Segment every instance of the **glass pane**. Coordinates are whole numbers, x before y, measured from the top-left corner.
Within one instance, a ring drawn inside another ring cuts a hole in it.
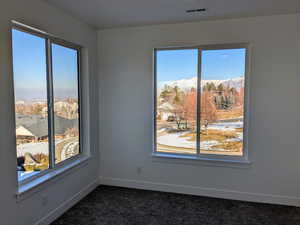
[[[157,141],[156,145],[157,151],[161,152],[190,154],[196,154],[196,122],[197,100],[197,79],[198,49],[189,49],[187,50],[167,50],[157,51],[157,58],[156,63],[157,73],[157,85],[156,132]]]
[[[54,115],[55,143],[55,159],[56,163],[59,163],[78,154],[79,154],[79,105],[78,82],[78,52],[76,50],[52,43],[52,45],[53,80]]]
[[[206,50],[202,52],[202,60],[201,105],[201,124],[200,147],[200,152],[204,154],[210,154],[233,155],[239,156],[243,155],[243,124],[244,102],[245,63],[246,49],[242,48],[240,49]]]
[[[45,39],[23,32],[13,29],[12,32],[13,54],[14,86],[15,99],[17,152],[18,166],[17,168],[19,181],[49,167],[49,156],[48,133],[47,100],[46,60]]]

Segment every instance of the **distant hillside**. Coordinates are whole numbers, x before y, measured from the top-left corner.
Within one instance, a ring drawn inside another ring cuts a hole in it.
[[[192,88],[196,88],[197,86],[197,77],[191,77],[193,78],[177,80],[173,81],[168,81],[160,82],[158,86],[158,88],[159,90],[163,88],[166,85],[173,87],[177,86],[181,89],[184,90],[188,90]],[[203,80],[201,81],[201,85],[202,87],[208,83],[214,83],[216,86],[222,83],[225,86],[233,87],[237,89],[244,87],[244,77],[238,77],[234,78],[225,80]]]

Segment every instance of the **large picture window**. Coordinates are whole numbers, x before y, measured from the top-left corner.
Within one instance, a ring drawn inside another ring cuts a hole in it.
[[[155,49],[155,56],[155,135],[155,152],[158,153],[194,156],[201,158],[217,158],[226,159],[246,158],[245,141],[245,89],[247,69],[247,45],[241,44],[236,45],[223,46],[207,46],[191,48],[177,48]]]
[[[80,116],[79,97],[80,47],[75,46],[66,42],[38,33],[25,30],[16,27],[12,29],[13,61],[16,122],[16,134],[17,168],[19,181],[23,181],[46,170],[55,168],[59,164],[80,154]]]

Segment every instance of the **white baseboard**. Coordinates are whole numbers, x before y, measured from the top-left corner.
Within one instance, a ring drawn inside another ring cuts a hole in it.
[[[99,179],[96,179],[69,199],[68,200],[64,202],[56,208],[48,213],[48,214],[35,223],[35,225],[48,225],[52,222],[59,217],[83,198],[97,187],[100,185]]]
[[[300,206],[300,197],[289,196],[275,195],[261,193],[257,193],[245,192],[231,190],[210,188],[194,186],[173,184],[163,183],[159,183],[144,181],[125,179],[105,177],[100,177],[100,184],[107,185],[140,189],[149,190],[168,192],[197,195],[200,196],[205,196],[219,198],[237,200],[248,201],[253,202],[266,203],[286,205],[293,206]]]

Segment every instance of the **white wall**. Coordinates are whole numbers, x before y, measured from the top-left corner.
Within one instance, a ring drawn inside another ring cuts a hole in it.
[[[300,122],[299,118],[300,102],[299,98],[300,82],[300,14],[264,17],[167,25],[160,25],[140,27],[102,30],[98,31],[98,45],[100,85],[100,138],[101,157],[100,165],[101,183],[110,184],[132,187],[206,195],[219,197],[288,204],[300,206],[300,167],[299,130]],[[179,45],[179,46],[203,44],[234,43],[249,42],[252,46],[252,57],[250,83],[250,114],[249,149],[252,165],[248,167],[237,168],[231,167],[213,166],[198,162],[189,163],[178,160],[156,160],[151,157],[152,145],[152,83],[153,79],[152,70],[152,48],[157,47]]]
[[[67,207],[77,199],[90,188],[95,187],[98,178],[99,164],[97,140],[97,125],[94,121],[97,116],[96,87],[97,74],[96,70],[97,56],[97,33],[93,29],[60,11],[39,0],[32,0],[28,1],[18,0],[1,1],[0,14],[0,97],[1,101],[0,112],[0,204],[0,225],[32,225],[40,221],[41,223],[50,219],[63,209]],[[10,33],[10,20],[13,19],[34,26],[56,35],[69,41],[77,43],[85,47],[85,69],[83,85],[86,91],[84,95],[83,107],[89,115],[85,114],[85,129],[90,138],[85,140],[90,147],[92,159],[86,163],[79,169],[73,170],[62,176],[42,185],[39,191],[27,196],[27,198],[17,203],[15,195],[17,191],[16,158],[14,120],[14,111],[13,84]],[[92,122],[88,124],[88,117],[94,118]],[[57,207],[62,207],[56,212]]]

